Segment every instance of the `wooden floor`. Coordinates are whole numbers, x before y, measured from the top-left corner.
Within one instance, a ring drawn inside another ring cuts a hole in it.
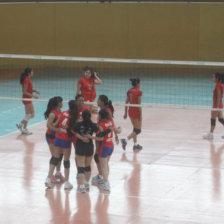
[[[213,141],[202,140],[202,135],[209,129],[210,117],[210,111],[171,110],[161,109],[144,109],[144,115],[142,132],[139,136],[139,142],[145,148],[139,152],[132,152],[132,142],[129,142],[125,153],[118,145],[110,161],[110,175],[111,191],[108,195],[100,191],[98,187],[91,185],[90,192],[85,194],[77,193],[76,188],[76,173],[74,159],[74,149],[71,158],[71,171],[70,180],[74,187],[71,191],[65,191],[62,184],[55,185],[52,190],[45,190],[44,182],[47,175],[50,155],[44,136],[46,127],[45,122],[29,127],[34,134],[29,136],[21,135],[17,132],[0,138],[0,224],[66,224],[70,223],[79,224],[183,224],[224,224],[224,218],[224,141],[221,137],[224,132],[223,128],[218,122],[215,132],[215,137]],[[125,137],[131,130],[130,121],[122,119],[123,109],[117,107],[115,116],[116,124],[123,127],[121,137]],[[97,174],[94,162],[92,168],[92,174]]]

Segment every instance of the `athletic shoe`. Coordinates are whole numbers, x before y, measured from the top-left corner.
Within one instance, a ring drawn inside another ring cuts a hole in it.
[[[17,124],[16,123],[17,128],[22,132],[22,129],[23,127],[21,123]]]
[[[123,150],[127,150],[126,149],[127,142],[126,139],[121,139],[121,142]]]
[[[57,183],[58,182],[55,176],[53,175],[51,178],[51,183]]]
[[[45,181],[45,185],[47,188],[51,188],[51,178],[49,178],[47,177]]]
[[[69,190],[73,188],[73,185],[67,181],[66,183],[65,181],[64,188],[65,190]]]
[[[204,135],[203,136],[204,139],[213,139],[214,137],[213,138],[213,133],[209,132],[211,133],[208,133]]]
[[[98,175],[97,175],[93,177],[92,180],[92,184],[96,185],[99,184],[103,184],[103,178]]]
[[[81,184],[77,191],[81,193],[86,193],[86,189],[84,183],[82,186]]]
[[[31,132],[27,129],[23,129],[22,132],[22,134],[31,135],[33,133]]]
[[[104,183],[100,185],[100,189],[106,191],[110,191],[110,186],[109,182],[104,182]]]
[[[142,150],[143,147],[140,145],[138,144],[133,146],[133,150]]]
[[[56,172],[55,177],[57,182],[64,182],[65,180],[65,178],[61,173],[57,174]]]

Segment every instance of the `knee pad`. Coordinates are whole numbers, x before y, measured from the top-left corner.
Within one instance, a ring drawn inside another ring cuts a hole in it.
[[[212,118],[211,119],[211,125],[214,126],[216,125],[216,119]]]
[[[28,121],[29,121],[30,118],[31,120],[31,114],[26,114],[23,120]]]
[[[63,155],[64,154],[61,154],[59,159],[61,160],[59,161],[62,161]]]
[[[79,175],[80,174],[84,174],[85,172],[85,168],[83,167],[77,167]]]
[[[66,169],[70,168],[70,160],[66,160],[66,162],[64,159],[64,168],[68,168]]]
[[[89,166],[87,167],[85,167],[85,172],[90,172],[91,171],[91,167]]]
[[[222,118],[220,118],[218,119],[220,123],[224,125],[224,119]]]
[[[58,166],[56,165],[60,162],[60,158],[55,158],[57,157],[52,156],[50,160],[50,164],[51,164],[55,166]]]
[[[133,131],[134,133],[135,131],[136,135],[140,134],[141,133],[141,129],[134,128]]]
[[[99,159],[98,154],[94,154],[94,159],[96,163],[99,163]]]

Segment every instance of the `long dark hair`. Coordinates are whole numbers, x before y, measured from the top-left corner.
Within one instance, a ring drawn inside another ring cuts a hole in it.
[[[54,97],[50,99],[49,99],[48,103],[47,108],[44,114],[45,119],[48,119],[48,117],[51,111],[52,110],[57,108],[58,104],[62,102],[63,100],[63,98],[59,96],[56,96]]]
[[[70,100],[68,104],[69,106],[69,122],[68,126],[71,128],[74,126],[78,119],[78,107],[75,101],[76,100]]]
[[[30,67],[26,67],[28,68],[24,68],[26,69],[21,73],[20,78],[20,84],[23,84],[25,78],[31,73],[33,69]]]
[[[138,78],[131,78],[130,80],[131,82],[133,87],[135,87],[140,83],[140,79]]]
[[[83,123],[86,129],[88,129],[91,125],[92,124],[91,117],[91,112],[88,110],[86,110],[82,112]]]
[[[220,83],[224,84],[224,73],[216,72],[215,74],[214,72],[215,78],[219,81],[217,82],[222,82]]]
[[[112,118],[114,113],[114,108],[112,104],[112,101],[108,99],[109,98],[105,95],[100,95],[99,98],[103,103],[105,107],[109,107],[111,109],[112,113]]]

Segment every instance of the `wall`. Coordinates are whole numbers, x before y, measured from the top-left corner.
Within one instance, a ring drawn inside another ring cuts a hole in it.
[[[93,57],[130,58],[149,59],[184,60],[193,60],[224,61],[224,25],[222,17],[222,13],[224,10],[224,4],[133,4],[94,4],[79,3],[75,4],[32,4],[0,5],[0,25],[1,29],[0,38],[0,53],[25,54],[70,56]]]

